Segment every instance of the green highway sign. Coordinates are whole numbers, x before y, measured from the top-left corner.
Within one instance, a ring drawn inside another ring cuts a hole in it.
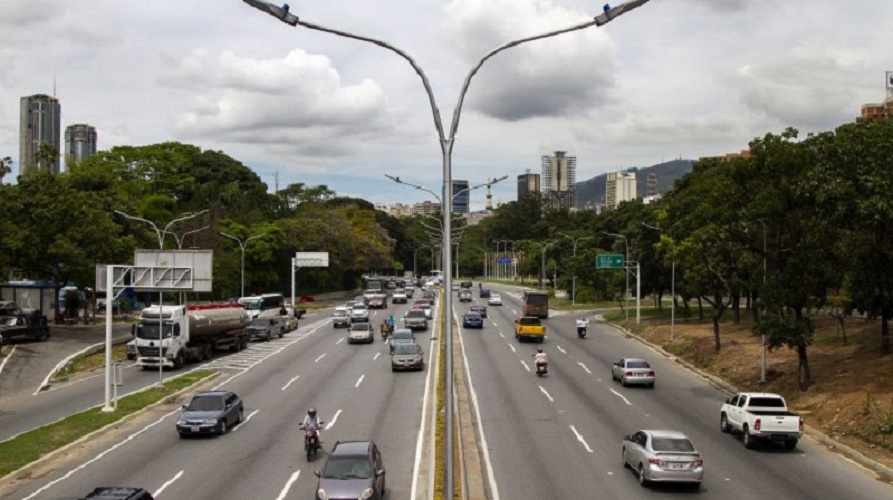
[[[621,254],[601,254],[596,256],[596,265],[597,269],[624,269],[624,256]]]

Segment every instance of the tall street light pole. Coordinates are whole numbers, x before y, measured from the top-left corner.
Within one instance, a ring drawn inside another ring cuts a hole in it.
[[[605,235],[612,236],[618,238],[622,238],[625,244],[625,261],[624,265],[626,272],[626,286],[624,301],[626,305],[624,309],[625,315],[625,321],[628,321],[628,316],[629,282],[629,248],[628,239],[623,235],[615,233],[604,232]]]
[[[165,234],[170,233],[169,229],[176,223],[195,218],[209,211],[208,209],[193,213],[187,214],[182,217],[170,221],[163,229],[159,229],[155,223],[146,219],[130,215],[116,209],[114,212],[128,219],[140,221],[149,224],[156,233],[159,245],[159,250],[163,250]],[[158,367],[159,369],[159,379],[158,383],[159,387],[163,387],[163,341],[164,337],[163,318],[163,291],[159,291],[159,308],[158,315],[159,337],[158,351],[159,359]],[[106,357],[107,377],[108,379],[111,367],[111,353],[110,349],[106,349]],[[111,300],[108,298],[106,306],[106,315],[110,314]],[[106,294],[113,294],[111,288]],[[106,345],[110,345],[109,341]]]
[[[761,336],[761,373],[760,384],[766,384],[767,360],[767,345],[765,332]],[[767,243],[767,227],[765,223],[762,219],[758,219],[763,228],[763,258],[762,262],[763,266],[763,284],[764,288],[763,292],[764,294],[767,281],[767,266],[766,262],[767,248],[766,241]]]
[[[671,321],[670,340],[673,341],[675,337],[674,333],[675,317],[675,264],[676,260],[675,247],[673,250],[671,274],[672,272],[671,281]],[[662,233],[667,232],[664,229],[642,222],[644,227],[658,231]]]
[[[245,296],[244,287],[244,269],[245,251],[247,243],[252,240],[259,238],[266,235],[266,232],[251,236],[247,238],[243,239],[233,236],[224,232],[220,232],[221,235],[235,241],[239,244],[241,251],[241,296],[244,297]]]
[[[450,269],[451,243],[452,181],[451,174],[451,157],[464,99],[472,79],[486,61],[504,50],[529,42],[605,24],[621,15],[646,3],[650,0],[632,0],[614,7],[606,5],[603,13],[586,22],[566,28],[508,42],[487,53],[467,74],[457,100],[448,134],[444,130],[443,122],[429,80],[420,66],[405,52],[384,41],[322,26],[304,21],[289,11],[287,4],[280,7],[264,0],[242,0],[246,3],[268,14],[293,27],[299,25],[306,28],[373,44],[393,52],[405,60],[410,65],[420,78],[428,97],[442,153],[443,175],[443,214],[444,218],[443,269]],[[444,498],[453,498],[453,415],[452,388],[453,378],[452,341],[448,340],[446,344],[446,373],[444,398],[445,404],[445,465]],[[452,339],[452,322],[451,273],[447,271],[444,284],[447,291],[445,305],[447,310],[445,328],[448,339]]]
[[[575,267],[576,257],[576,252],[577,244],[581,241],[594,238],[593,236],[589,236],[574,238],[564,233],[559,232],[557,233],[572,240],[573,244],[573,258],[574,262],[572,265],[572,305],[575,305],[575,289],[576,271]]]

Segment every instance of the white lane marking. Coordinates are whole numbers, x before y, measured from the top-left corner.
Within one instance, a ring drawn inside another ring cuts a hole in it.
[[[281,389],[281,391],[285,391],[290,385],[300,377],[300,375],[297,375],[288,381],[288,383],[284,385]]]
[[[373,359],[373,361],[377,360],[378,358],[381,354],[379,351],[378,353],[376,353]]]
[[[336,345],[341,344],[343,341],[344,343],[345,338],[341,337],[343,338],[340,338],[336,343]]]
[[[487,473],[491,496],[491,500],[500,500],[494,472],[489,453],[489,448],[483,427],[477,395],[472,380],[471,370],[466,353],[463,336],[459,335],[460,344],[465,368],[465,374],[475,413],[476,420],[480,438],[480,448],[483,454],[483,458],[486,465]],[[410,497],[415,499],[415,496]]]
[[[0,363],[0,374],[2,374],[3,369],[10,358],[11,358],[15,351],[18,345],[14,345],[6,357],[4,358],[2,363]]]
[[[524,360],[519,360],[521,363],[525,368],[528,372],[531,372],[531,370],[529,366],[528,366]]]
[[[509,344],[509,346],[513,352],[514,353],[516,353],[517,352],[515,348],[512,344]]]
[[[554,400],[548,392],[540,385],[539,387],[541,391],[550,401],[554,403]]]
[[[500,331],[498,332],[500,336],[500,337],[505,338],[504,334]]]
[[[622,395],[613,389],[610,391],[622,399],[627,405],[632,406],[633,406],[631,402],[628,400]]]
[[[517,315],[518,314],[517,310],[513,309],[511,309],[513,314]]]
[[[360,384],[361,384],[364,379],[365,375],[361,375],[355,385],[355,388],[358,388]]]
[[[570,425],[569,427],[575,435],[578,441],[583,445],[587,452],[592,453],[593,453],[593,451],[588,444],[584,439],[578,432],[574,426]]]
[[[568,352],[560,346],[556,346],[558,350],[565,354]]]
[[[333,427],[342,411],[340,408],[333,417],[331,421],[325,426],[325,430],[327,431]]]
[[[276,500],[283,500],[286,498],[289,491],[294,482],[297,480],[300,475],[301,471],[297,469],[290,477],[281,491]]]
[[[232,432],[236,432],[246,425],[260,410],[258,409],[249,414],[247,418],[246,418],[238,425],[234,428]]]
[[[91,459],[83,463],[77,467],[71,470],[64,475],[54,480],[47,483],[39,489],[34,492],[23,500],[31,500],[38,497],[42,493],[56,484],[71,477],[75,473],[98,461],[107,455],[133,440],[142,434],[171,416],[180,412],[182,410],[178,408],[160,417],[159,419],[128,436],[114,445],[96,455]]]
[[[323,358],[326,356],[326,353],[323,354],[317,358],[316,358],[314,362],[317,363]]]
[[[181,470],[172,478],[166,482],[156,491],[152,494],[154,498],[158,499],[164,490],[182,476],[185,471]]]
[[[588,373],[586,374],[592,374],[592,373],[588,368],[588,367],[581,362],[576,363]]]

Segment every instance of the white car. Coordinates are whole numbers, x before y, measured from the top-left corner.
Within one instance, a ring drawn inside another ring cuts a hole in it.
[[[369,319],[369,312],[366,306],[362,304],[355,304],[351,311],[351,323],[360,323],[358,322],[368,323]]]
[[[503,305],[502,300],[500,295],[496,294],[491,294],[491,295],[488,300],[488,305],[493,306],[499,306]]]
[[[350,311],[352,310],[345,307],[336,307],[333,312],[332,317],[333,325],[335,328],[342,327],[349,327],[351,323],[350,316]]]
[[[430,304],[424,304],[419,307],[424,311],[424,312],[426,319],[429,320],[433,319],[433,310]]]

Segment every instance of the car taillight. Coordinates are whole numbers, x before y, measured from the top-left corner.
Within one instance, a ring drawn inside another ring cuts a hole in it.
[[[761,419],[756,419],[754,422],[754,429],[757,431],[759,431],[761,427]]]
[[[701,467],[703,464],[703,460],[699,458],[694,460],[693,459],[692,465],[695,467]]]
[[[633,374],[633,372],[631,371],[627,371],[626,374],[628,376],[632,376]]]
[[[652,377],[655,376],[655,372],[653,371],[649,371],[648,374],[648,376]]]
[[[661,459],[657,458],[649,458],[648,461],[650,464],[654,464],[660,467],[664,466],[663,465],[663,461]]]
[[[799,430],[802,434],[803,430],[803,427],[804,425],[802,420],[800,420],[799,425]]]

